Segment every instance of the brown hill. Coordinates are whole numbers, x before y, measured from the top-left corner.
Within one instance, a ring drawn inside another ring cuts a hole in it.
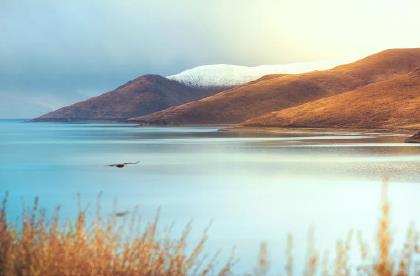
[[[411,73],[394,77],[391,79],[370,84],[352,91],[310,102],[305,104],[271,113],[246,121],[243,125],[250,126],[302,127],[317,127],[321,128],[325,127],[340,128],[409,128],[418,126],[420,123],[420,69]]]
[[[59,109],[34,119],[34,121],[67,121],[90,120],[124,120],[136,116],[140,116],[162,110],[172,106],[179,105],[184,103],[211,95],[221,90],[221,88],[194,88],[166,78],[156,75],[145,75],[128,82],[114,90],[78,103],[65,107]]]
[[[202,99],[148,115],[131,119],[140,123],[149,124],[176,124],[229,123],[239,123],[248,119],[271,112],[299,105],[322,98],[353,90],[371,83],[391,78],[411,71],[420,66],[420,48],[413,49],[397,49],[387,50],[367,57],[355,62],[324,71],[317,71],[301,74],[273,76],[261,79]]]

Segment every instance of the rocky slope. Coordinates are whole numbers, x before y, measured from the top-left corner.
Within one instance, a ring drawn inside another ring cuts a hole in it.
[[[205,98],[144,116],[134,118],[131,120],[144,124],[199,124],[212,123],[216,124],[237,123],[271,112],[293,107],[360,88],[369,84],[397,77],[408,73],[420,66],[420,47],[411,49],[392,49],[381,52],[352,63],[339,66],[329,70],[309,72],[309,73],[265,77],[247,84],[227,90]]]
[[[128,82],[114,90],[78,103],[65,107],[59,109],[34,119],[34,121],[70,121],[93,120],[124,120],[131,117],[140,116],[158,111],[208,96],[217,92],[223,88],[207,88],[191,87],[178,82],[158,75],[145,75]]]

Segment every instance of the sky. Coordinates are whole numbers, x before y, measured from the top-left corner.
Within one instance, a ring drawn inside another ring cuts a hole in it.
[[[368,55],[387,48],[420,47],[419,21],[420,1],[416,0],[147,0],[0,0],[0,118],[30,118],[83,99],[108,91],[140,75],[150,73],[168,75],[199,65],[218,64],[256,65],[329,60],[343,60]]]

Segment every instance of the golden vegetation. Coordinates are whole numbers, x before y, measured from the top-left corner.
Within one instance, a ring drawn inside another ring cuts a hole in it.
[[[207,230],[200,241],[192,247],[186,245],[191,226],[187,225],[184,232],[175,240],[169,230],[163,232],[158,229],[158,217],[150,224],[141,228],[136,215],[123,216],[121,224],[117,220],[118,215],[114,215],[107,219],[102,219],[98,210],[94,223],[87,225],[85,211],[80,211],[76,220],[65,224],[59,224],[58,210],[49,220],[36,200],[32,209],[23,212],[21,224],[11,224],[6,217],[7,196],[5,196],[0,213],[0,276],[29,275],[87,275],[169,275],[236,275],[233,268],[234,260],[232,256],[224,265],[216,265],[217,254],[210,258],[202,253],[207,239]],[[419,275],[420,270],[415,260],[420,252],[418,241],[419,237],[413,226],[409,226],[404,246],[399,252],[392,248],[392,240],[390,218],[390,204],[388,200],[385,183],[382,199],[381,212],[377,232],[377,248],[372,255],[360,231],[355,234],[351,230],[345,240],[337,241],[334,259],[329,261],[327,252],[321,255],[315,245],[315,237],[313,228],[308,232],[307,249],[304,268],[296,267],[292,234],[288,235],[284,270],[280,275],[296,275],[300,273],[307,275],[365,275],[392,276]],[[262,242],[256,268],[251,275],[271,275],[268,245]],[[358,245],[357,251],[360,256],[357,264],[352,264],[351,247],[355,241]],[[139,231],[131,238],[124,238],[128,233],[134,233],[135,229]]]

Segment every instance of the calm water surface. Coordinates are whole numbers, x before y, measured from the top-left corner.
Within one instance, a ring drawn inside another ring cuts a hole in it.
[[[103,191],[102,204],[105,212],[111,212],[114,199],[118,199],[118,210],[129,210],[138,205],[144,219],[153,219],[157,208],[161,207],[161,225],[168,225],[175,222],[175,232],[181,230],[187,222],[193,219],[192,241],[198,239],[205,227],[212,221],[207,250],[213,252],[222,248],[225,257],[235,245],[238,273],[253,270],[260,241],[267,241],[271,255],[279,267],[283,265],[287,232],[293,233],[295,241],[296,266],[303,261],[307,230],[314,225],[318,249],[333,249],[337,238],[346,236],[348,229],[362,229],[367,239],[373,240],[379,212],[380,190],[383,177],[387,176],[391,178],[390,197],[392,204],[393,232],[399,241],[410,222],[419,222],[420,188],[420,146],[403,143],[404,137],[396,135],[390,136],[374,133],[280,133],[276,134],[220,131],[218,127],[140,128],[122,124],[82,124],[28,123],[17,120],[2,120],[0,124],[0,186],[2,192],[9,191],[9,217],[13,219],[19,216],[22,206],[30,203],[35,196],[40,196],[42,206],[50,210],[61,204],[63,217],[73,217],[77,209],[77,193],[81,193],[82,205],[94,204],[98,193]],[[140,164],[121,169],[111,168],[106,164],[140,160]]]

